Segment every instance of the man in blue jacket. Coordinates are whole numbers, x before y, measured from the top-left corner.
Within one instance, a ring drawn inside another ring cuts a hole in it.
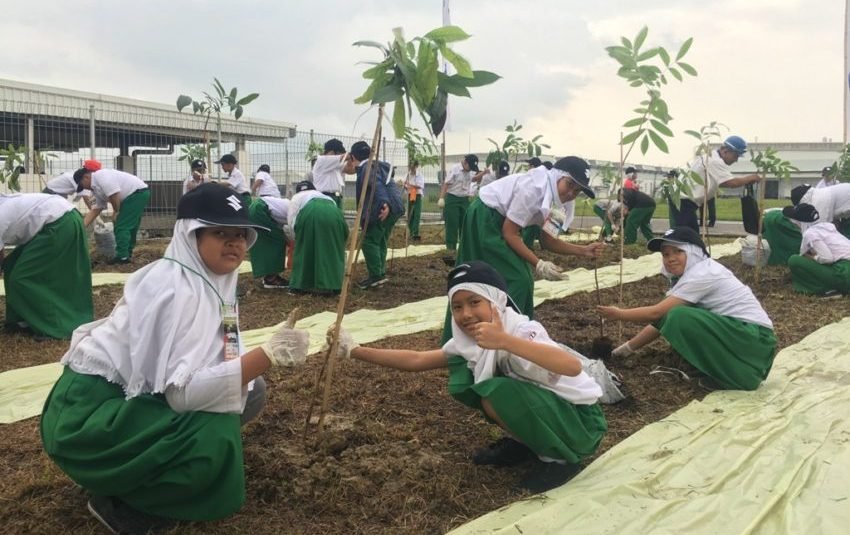
[[[400,193],[389,180],[390,166],[387,162],[377,161],[373,162],[370,177],[366,181],[366,170],[371,152],[370,146],[365,141],[358,141],[351,146],[345,170],[347,174],[356,174],[356,199],[360,202],[362,188],[365,184],[367,189],[360,224],[364,234],[362,244],[362,250],[369,276],[357,283],[361,290],[380,286],[387,282],[386,269],[386,260],[389,237],[396,222],[405,211]]]

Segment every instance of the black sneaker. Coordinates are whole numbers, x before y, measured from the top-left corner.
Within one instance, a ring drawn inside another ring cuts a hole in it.
[[[386,274],[378,276],[375,279],[373,286],[379,286],[383,285],[389,281],[389,279]]]
[[[547,491],[563,485],[580,472],[581,466],[578,464],[564,464],[553,462],[548,462],[538,461],[534,465],[523,477],[519,483],[519,487],[534,493],[539,493]]]
[[[450,267],[454,267],[456,261],[454,256],[450,255],[446,255],[442,257],[443,262],[448,266]]]
[[[416,242],[420,242],[421,241],[421,237],[419,236],[413,236],[412,239],[412,241]]]
[[[125,257],[121,258],[115,257],[106,262],[110,265],[121,264],[129,264],[131,261],[129,257]]]
[[[262,283],[263,288],[268,289],[283,289],[288,288],[289,284],[288,280],[278,275],[264,277]]]
[[[838,299],[844,296],[839,291],[835,290],[830,290],[819,296],[822,299]]]
[[[144,513],[135,509],[115,498],[109,497],[93,497],[88,502],[87,507],[93,516],[114,534],[125,534],[129,535],[154,533],[172,528],[177,525],[177,521]]]
[[[512,466],[517,465],[535,457],[534,453],[524,444],[509,437],[504,437],[484,448],[475,451],[472,457],[473,463],[479,465]]]

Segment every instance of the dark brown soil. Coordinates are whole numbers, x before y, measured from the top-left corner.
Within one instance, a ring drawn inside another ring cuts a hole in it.
[[[343,361],[337,367],[326,433],[318,437],[313,429],[304,442],[303,429],[321,359],[313,357],[304,367],[267,374],[270,395],[264,414],[244,430],[247,500],[242,512],[222,522],[184,526],[179,533],[442,533],[470,519],[526,496],[514,487],[526,467],[503,469],[474,466],[467,458],[472,451],[501,436],[500,430],[447,396],[445,371],[412,374],[384,369],[356,361]],[[5,533],[63,532],[100,533],[98,526],[85,509],[86,496],[67,479],[41,451],[36,418],[4,426],[0,444],[0,522]],[[708,394],[710,386],[660,340],[629,359],[607,361],[610,368],[624,380],[630,399],[617,405],[603,407],[610,426],[599,455],[639,429]],[[814,330],[850,314],[850,298],[826,301],[792,294],[787,269],[768,268],[756,292],[775,323],[780,348],[794,343]],[[593,292],[545,303],[536,309],[536,315],[553,337],[587,353],[599,332]],[[61,342],[39,344],[0,332],[4,358],[18,363],[2,369],[55,360],[68,344]],[[662,296],[667,284],[660,276],[624,286],[626,307],[655,303]],[[440,344],[437,330],[376,342],[381,347],[435,348]],[[254,327],[274,323],[251,310],[262,307],[264,291],[250,292],[241,309]],[[618,324],[609,324],[604,332],[618,344],[641,327],[624,323],[621,337]],[[399,285],[392,304],[364,293],[364,300],[385,307],[408,301],[405,286]],[[691,380],[649,372],[658,364],[685,370]],[[753,275],[736,257],[723,261],[746,281]],[[274,308],[277,321],[290,306],[281,295]],[[618,289],[602,290],[602,303],[617,302]],[[101,294],[103,300],[115,299],[117,294]],[[99,316],[109,308],[98,304]],[[335,299],[328,299],[327,306],[335,306]]]

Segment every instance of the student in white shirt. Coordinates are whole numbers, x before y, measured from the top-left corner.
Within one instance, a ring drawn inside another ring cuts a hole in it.
[[[445,260],[454,260],[453,256],[456,249],[460,231],[467,210],[469,206],[469,199],[471,183],[479,181],[483,175],[483,171],[479,171],[477,155],[467,154],[461,162],[448,171],[447,175],[442,185],[438,202],[438,207],[442,209],[445,222],[445,243],[450,254]]]
[[[510,166],[508,162],[503,160],[498,163],[495,173],[488,168],[482,178],[479,186],[479,190],[489,184],[510,174]]]
[[[0,194],[0,265],[6,292],[6,308],[5,323],[13,328],[28,327],[36,336],[54,338],[69,338],[75,327],[93,320],[93,305],[91,287],[91,270],[87,237],[79,212],[63,197],[35,192],[35,194]],[[4,258],[5,245],[15,245],[14,250]]]
[[[206,178],[205,176],[206,172],[206,163],[201,159],[195,159],[190,163],[191,172],[189,177],[184,181],[182,194],[184,195],[196,187],[205,182]]]
[[[235,156],[231,154],[225,154],[215,163],[219,164],[224,172],[227,173],[226,183],[242,198],[246,205],[250,205],[251,201],[251,196],[247,180],[242,173],[236,166],[238,162]]]
[[[821,180],[817,183],[815,187],[817,189],[837,185],[838,183],[837,177],[832,175],[832,167],[827,166],[822,169],[822,176]]]
[[[256,224],[267,229],[258,231],[256,242],[250,251],[250,257],[252,268],[252,274],[255,279],[262,278],[262,284],[264,289],[283,289],[288,287],[289,281],[280,275],[284,270],[285,261],[288,241],[283,230],[287,224],[290,201],[284,198],[268,196],[261,196],[254,199],[249,208],[249,218]]]
[[[563,484],[578,472],[580,461],[596,451],[607,429],[605,418],[597,402],[602,394],[601,386],[583,370],[580,355],[554,342],[541,324],[521,314],[507,292],[507,285],[499,273],[486,262],[461,262],[448,275],[451,336],[441,348],[424,351],[359,347],[345,331],[341,332],[339,357],[351,357],[376,364],[406,371],[423,371],[442,368],[449,369],[449,393],[458,401],[482,413],[511,435],[473,453],[473,463],[480,465],[511,466],[533,460],[534,464],[520,482],[520,487],[535,492],[542,492]]]
[[[92,192],[87,190],[77,193],[77,185],[73,177],[75,171],[67,171],[51,179],[46,184],[46,186],[41,193],[59,195],[66,198],[74,194],[73,203],[81,198],[89,209],[94,204],[91,198]],[[85,160],[83,163],[83,168],[91,172],[100,170],[102,166],[100,162],[96,160]]]
[[[140,179],[132,174],[112,169],[104,169],[92,173],[84,169],[79,169],[73,176],[78,185],[78,192],[88,188],[93,192],[94,206],[85,216],[84,223],[87,228],[110,203],[114,211],[113,218],[113,231],[116,243],[115,256],[109,263],[130,263],[143,212],[150,199],[150,192],[147,185]]]
[[[788,263],[792,276],[793,287],[798,292],[816,295],[850,294],[850,240],[839,232],[833,223],[821,221],[818,211],[811,204],[801,203],[800,204],[783,208],[783,216],[807,225],[806,229],[803,233],[799,254],[793,255],[789,258]]]
[[[274,366],[293,366],[305,361],[309,343],[309,333],[294,329],[288,321],[263,345],[246,352],[239,332],[236,290],[239,266],[257,233],[240,198],[229,188],[211,183],[199,186],[179,199],[173,237],[162,258],[133,273],[124,286],[124,295],[107,318],[80,326],[74,333],[70,348],[61,360],[64,369],[45,404],[40,427],[44,449],[57,466],[90,495],[89,510],[114,533],[146,533],[173,527],[176,521],[204,521],[222,519],[239,511],[245,499],[244,464],[240,426],[258,415],[265,401],[265,384],[261,375]]]
[[[671,281],[671,287],[664,299],[654,305],[628,309],[611,306],[598,306],[598,311],[605,319],[649,324],[636,335],[613,351],[614,357],[626,357],[663,335],[678,354],[725,389],[755,390],[767,376],[772,366],[777,341],[773,331],[773,324],[749,287],[740,282],[726,267],[710,258],[698,233],[689,227],[678,227],[667,231],[662,237],[650,240],[646,247],[651,251],[662,253],[662,274]]]
[[[702,176],[705,186],[694,185],[690,196],[683,194],[680,200],[680,206],[677,222],[678,226],[687,226],[699,232],[697,213],[699,207],[705,205],[707,199],[711,199],[715,197],[718,187],[729,188],[739,187],[757,182],[762,179],[757,173],[741,177],[733,177],[730,167],[734,163],[747,152],[747,143],[743,138],[734,135],[726,138],[720,148],[713,150],[709,156],[696,158],[690,165],[690,169]]]
[[[614,198],[612,199],[599,199],[593,206],[593,210],[596,215],[600,217],[603,223],[603,231],[602,229],[603,238],[607,241],[611,240],[615,227],[619,232],[619,225],[622,214],[623,205]]]
[[[339,210],[343,211],[344,172],[346,156],[346,149],[340,140],[334,138],[327,141],[324,146],[324,153],[315,159],[309,180],[313,182],[316,190],[333,199]]]
[[[420,241],[420,224],[422,204],[424,193],[425,181],[424,177],[419,171],[419,162],[414,160],[409,167],[404,186],[408,193],[408,227],[413,241]]]
[[[254,196],[265,197],[275,197],[280,198],[281,196],[277,185],[270,174],[270,167],[267,163],[259,166],[254,178],[254,182],[252,186],[252,193]]]

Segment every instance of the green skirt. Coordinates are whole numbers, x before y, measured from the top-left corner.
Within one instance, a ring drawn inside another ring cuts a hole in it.
[[[772,366],[777,342],[772,330],[762,326],[719,315],[698,307],[686,306],[676,306],[654,325],[681,356],[702,372],[710,376],[726,389],[755,390],[767,376]]]
[[[768,265],[784,265],[788,263],[788,259],[793,255],[799,254],[802,241],[802,235],[799,227],[783,216],[782,211],[776,210],[765,213],[763,220],[763,235],[770,245],[770,256],[768,260]]]
[[[481,410],[481,399],[487,399],[509,431],[537,455],[577,463],[596,451],[607,429],[607,424],[599,404],[587,405],[575,405],[549,391],[532,384],[506,377],[495,377],[477,384],[473,384],[473,377],[464,358],[452,355],[449,359],[449,392],[454,398],[470,407]]]
[[[788,262],[792,277],[793,287],[795,291],[807,294],[822,295],[830,291],[836,291],[843,294],[850,294],[850,260],[843,260],[830,264],[821,264],[810,258],[798,255],[792,255]]]
[[[334,203],[319,199],[308,202],[299,212],[296,221],[295,232],[296,238],[293,256],[292,274],[290,280],[290,288],[302,290],[326,290],[337,291],[341,289],[345,266],[345,247],[349,231],[342,214]]]
[[[79,374],[66,367],[46,401],[40,425],[42,441],[46,452],[69,477],[93,495],[116,497],[138,510],[153,515],[182,520],[201,521],[225,518],[240,509],[245,499],[244,474],[239,414],[200,412],[175,413],[161,395],[143,395],[127,400],[121,387],[99,376]]]
[[[35,334],[57,338],[69,338],[78,326],[93,321],[93,310],[91,270],[87,238],[80,213],[73,209],[44,227],[28,242],[15,248],[3,263],[4,281],[6,292],[6,323],[12,325],[25,321]]]
[[[284,269],[284,261],[286,254],[286,241],[282,230],[279,225],[272,217],[267,204],[260,198],[256,198],[249,207],[249,216],[252,222],[270,229],[269,231],[257,230],[257,241],[250,250],[250,256],[252,267],[252,273],[254,278],[281,273]]]

